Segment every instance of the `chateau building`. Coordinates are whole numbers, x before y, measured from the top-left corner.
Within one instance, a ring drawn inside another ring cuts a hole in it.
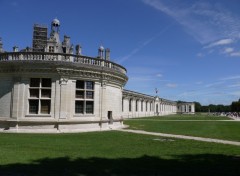
[[[71,42],[70,37],[64,35],[64,40],[60,42],[60,20],[54,19],[51,24],[50,36],[48,38],[48,27],[36,24],[33,26],[33,38],[32,47],[28,47],[19,51],[18,47],[14,46],[12,52],[4,51],[2,39],[0,37],[0,131],[29,132],[72,132],[98,130],[102,130],[122,127],[122,122],[124,118],[142,117],[180,113],[194,113],[194,103],[179,103],[168,100],[123,89],[128,79],[127,74],[127,70],[122,66],[116,63],[110,61],[110,49],[102,46],[98,47],[98,57],[91,57],[82,55],[82,49],[80,45],[74,46]]]

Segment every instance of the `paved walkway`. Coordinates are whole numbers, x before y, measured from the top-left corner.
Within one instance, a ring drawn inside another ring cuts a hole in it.
[[[122,129],[115,129],[118,131],[134,133],[141,134],[151,135],[165,137],[173,138],[186,139],[200,141],[207,142],[211,142],[225,144],[240,146],[240,142],[235,141],[231,141],[218,139],[206,138],[200,137],[188,136],[182,135],[168,134],[164,133],[150,132],[139,130]]]

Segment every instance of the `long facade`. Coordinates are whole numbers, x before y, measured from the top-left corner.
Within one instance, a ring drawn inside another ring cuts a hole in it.
[[[110,61],[110,48],[105,49],[100,45],[97,57],[82,56],[82,49],[80,45],[73,46],[70,41],[70,37],[64,35],[64,40],[60,42],[59,32],[60,24],[59,20],[54,19],[51,24],[51,30],[50,37],[47,39],[47,27],[39,25],[34,25],[33,42],[33,48],[28,47],[19,51],[17,46],[13,47],[13,52],[5,52],[0,39],[0,131],[29,132],[71,132],[99,130],[122,127],[122,122],[124,118],[140,117],[173,114],[179,111],[185,111],[193,112],[194,108],[189,109],[179,108],[176,102],[155,97],[123,89],[128,79],[127,74],[127,70],[122,66]]]

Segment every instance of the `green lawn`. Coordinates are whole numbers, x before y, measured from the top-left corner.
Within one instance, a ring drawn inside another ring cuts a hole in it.
[[[229,119],[225,117],[221,117],[202,115],[174,115],[172,116],[165,116],[136,119],[129,119],[124,122],[127,125],[129,125],[129,128],[154,132],[168,133],[173,134],[177,134],[193,136],[205,137],[221,139],[229,140],[240,141],[240,121],[229,120],[229,121],[217,121],[220,120],[227,120]]]
[[[218,116],[208,115],[207,113],[201,114],[197,113],[199,114],[192,115],[182,114],[170,115],[166,116],[162,116],[156,117],[157,116],[152,117],[140,118],[136,118],[134,119],[139,119],[143,120],[147,119],[162,120],[212,120],[210,121],[215,120],[233,120],[229,118],[224,116]]]
[[[175,139],[166,138],[147,135],[142,135],[113,131],[107,132],[96,132],[73,134],[12,134],[0,133],[0,175],[8,176],[57,175],[71,175],[75,176],[80,175],[190,175],[204,176],[207,175],[223,175],[240,175],[240,171],[239,167],[240,161],[240,147],[213,143],[208,143],[189,140]],[[126,120],[124,123],[129,125],[133,129],[140,129],[148,131],[152,131],[176,134],[182,134],[217,138],[240,141],[240,122],[232,121],[217,121],[225,118],[200,115],[191,116],[181,115],[172,115],[174,116],[143,118]]]
[[[187,140],[163,138],[154,136],[133,134],[122,132],[110,131],[108,132],[97,132],[73,134],[6,134],[0,133],[0,175],[15,176],[46,175],[126,175],[199,175],[216,175],[220,176],[233,175],[240,175],[240,171],[239,167],[240,161],[240,147],[213,143],[209,143]]]

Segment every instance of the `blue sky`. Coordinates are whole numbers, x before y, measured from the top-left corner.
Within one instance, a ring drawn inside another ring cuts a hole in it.
[[[160,97],[172,100],[197,101],[203,105],[212,104],[228,104],[240,98],[240,13],[240,0],[170,0],[70,0],[66,1],[46,0],[20,0],[16,1],[8,0],[0,0],[0,10],[1,14],[0,23],[0,35],[3,41],[5,50],[12,50],[12,46],[16,45],[22,48],[32,45],[32,29],[34,23],[45,24],[50,27],[51,20],[57,17],[61,23],[60,31],[62,38],[64,34],[70,36],[73,44],[81,44],[84,55],[93,56],[97,56],[97,50],[100,44],[111,49],[111,60],[120,64],[127,68],[128,72],[129,80],[125,88],[147,94],[155,95],[155,88],[158,88]]]

